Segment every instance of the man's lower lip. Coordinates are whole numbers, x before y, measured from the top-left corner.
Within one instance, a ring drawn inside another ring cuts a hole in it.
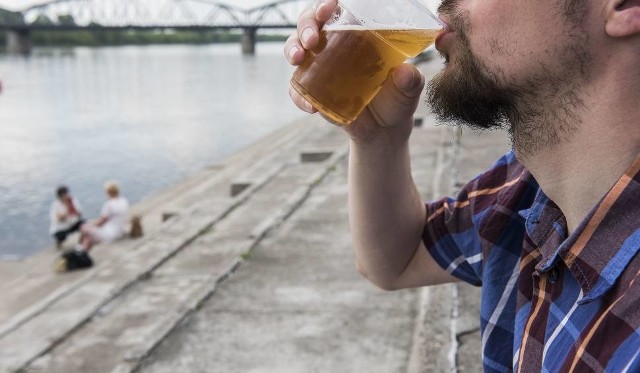
[[[435,40],[435,43],[436,49],[440,50],[439,45],[441,45],[444,38],[450,31],[445,29],[439,33]]]

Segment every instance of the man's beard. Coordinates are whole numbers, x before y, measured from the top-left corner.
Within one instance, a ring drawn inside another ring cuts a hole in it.
[[[493,72],[471,52],[467,23],[462,14],[452,18],[451,25],[461,44],[456,57],[455,66],[450,66],[439,73],[428,83],[427,98],[433,112],[439,120],[463,125],[482,130],[503,128],[509,130],[514,148],[521,159],[547,148],[569,141],[579,127],[580,121],[577,111],[583,104],[578,92],[582,84],[588,77],[587,67],[590,56],[576,26],[572,30],[569,43],[558,57],[562,63],[555,65],[564,67],[561,72],[541,63],[539,70],[527,79],[518,83],[515,77],[508,77],[498,69]]]

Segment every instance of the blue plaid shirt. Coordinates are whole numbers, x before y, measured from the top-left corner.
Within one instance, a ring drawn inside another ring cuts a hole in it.
[[[507,153],[487,172],[470,182],[455,199],[445,199],[428,204],[423,240],[435,260],[451,274],[469,283],[483,287],[481,306],[481,324],[484,368],[486,372],[551,372],[566,371],[589,372],[640,372],[640,280],[640,256],[636,255],[640,249],[640,156],[571,235],[567,235],[566,221],[560,209],[546,196],[530,173],[517,161],[513,153]]]

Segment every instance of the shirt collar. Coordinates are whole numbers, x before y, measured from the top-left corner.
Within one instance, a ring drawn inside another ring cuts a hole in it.
[[[566,219],[556,204],[552,201],[540,189],[531,208],[520,212],[520,215],[526,219],[525,225],[528,236],[541,253],[541,259],[535,269],[539,272],[547,272],[561,260],[571,272],[582,288],[584,297],[579,303],[586,303],[602,296],[614,285],[629,263],[640,250],[640,155],[625,173],[591,211],[571,236],[567,237]]]

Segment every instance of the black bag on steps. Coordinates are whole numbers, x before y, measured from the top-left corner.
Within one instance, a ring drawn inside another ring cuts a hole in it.
[[[81,269],[93,267],[93,260],[86,251],[68,250],[63,253],[56,264],[56,269],[61,272],[77,270]]]

